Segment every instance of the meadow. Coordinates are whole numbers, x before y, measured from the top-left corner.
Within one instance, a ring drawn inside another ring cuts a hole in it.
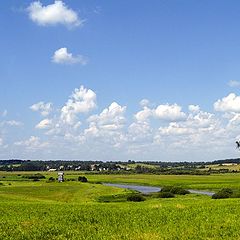
[[[240,224],[239,220],[240,204],[240,199],[212,199],[208,196],[193,194],[167,199],[162,199],[148,196],[144,202],[113,201],[107,202],[99,201],[104,197],[122,196],[122,199],[133,191],[105,186],[99,182],[120,183],[128,183],[153,186],[175,185],[190,189],[200,189],[216,191],[224,187],[235,189],[240,189],[240,174],[229,174],[197,176],[144,175],[146,174],[112,175],[86,174],[89,183],[83,183],[76,181],[66,181],[62,183],[52,182],[46,182],[49,177],[56,177],[56,173],[43,172],[46,178],[37,182],[21,177],[28,174],[35,174],[27,172],[0,172],[0,213],[0,239],[18,240],[33,239],[128,239],[136,240],[149,239],[240,239]],[[72,172],[65,172],[65,177],[70,180],[75,179],[84,173]]]

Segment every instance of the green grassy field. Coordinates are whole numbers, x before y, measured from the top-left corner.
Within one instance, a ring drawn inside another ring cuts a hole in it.
[[[240,199],[232,199],[214,200],[207,196],[192,194],[169,199],[162,199],[149,197],[143,202],[100,202],[101,197],[125,196],[132,191],[110,187],[94,183],[99,182],[131,183],[156,186],[171,185],[180,185],[186,188],[216,190],[226,187],[240,189],[240,174],[232,174],[199,176],[140,175],[84,175],[89,179],[89,183],[82,183],[75,181],[67,181],[63,183],[47,183],[45,178],[38,182],[34,182],[21,176],[34,173],[25,172],[15,173],[0,172],[0,182],[4,184],[0,186],[0,239],[24,240],[29,239],[130,239],[134,240],[145,239],[240,239],[240,224],[239,220],[240,204]],[[66,179],[73,179],[79,177],[77,172],[66,172]],[[44,173],[48,178],[52,176],[56,177],[56,173]]]

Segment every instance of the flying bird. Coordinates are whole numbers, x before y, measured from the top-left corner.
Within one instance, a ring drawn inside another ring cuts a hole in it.
[[[237,146],[235,147],[238,149],[240,149],[240,141],[236,141]]]

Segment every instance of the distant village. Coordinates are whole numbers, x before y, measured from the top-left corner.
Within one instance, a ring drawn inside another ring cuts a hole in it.
[[[4,160],[0,160],[0,171],[47,171],[51,172],[60,171],[76,171],[89,172],[97,174],[102,174],[100,173],[108,174],[127,173],[125,174],[136,173],[166,174],[181,174],[204,175],[208,175],[214,173],[219,173],[240,172],[240,158],[235,159],[216,160],[211,162],[172,162],[150,161],[135,161],[131,160],[125,161],[119,161],[115,162],[111,161],[107,162],[99,161],[85,161],[50,160],[46,161],[38,160],[40,161],[32,160],[20,160],[16,159]]]
[[[101,164],[90,164],[87,170],[86,168],[85,170],[92,171],[100,171],[98,172],[106,171],[110,171],[108,170],[115,171],[119,171],[124,170],[129,171],[132,169],[128,167],[124,167],[120,165],[111,166],[109,167],[105,166],[104,168]],[[77,166],[70,165],[64,166],[62,165],[58,167],[60,168],[51,168],[50,166],[46,166],[46,171],[52,172],[57,171],[71,170],[75,171],[79,171],[83,170],[81,166],[82,165],[75,167]]]

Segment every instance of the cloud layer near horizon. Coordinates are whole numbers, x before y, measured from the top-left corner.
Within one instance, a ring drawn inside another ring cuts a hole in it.
[[[101,110],[96,113],[97,105],[97,98],[96,93],[92,90],[81,86],[73,91],[63,106],[53,108],[53,104],[49,102],[46,103],[42,101],[29,106],[32,111],[39,112],[40,121],[35,123],[35,134],[25,139],[14,140],[5,144],[5,136],[4,132],[11,127],[23,127],[23,124],[14,120],[6,120],[4,115],[0,124],[0,154],[3,155],[2,150],[8,148],[12,151],[21,151],[21,157],[34,156],[38,158],[90,159],[113,160],[126,160],[130,158],[144,160],[208,160],[213,156],[230,152],[234,152],[234,141],[240,137],[236,134],[240,129],[240,106],[239,102],[240,97],[232,93],[220,99],[216,100],[213,104],[214,112],[207,112],[203,110],[197,105],[190,104],[185,107],[187,111],[176,103],[163,103],[156,105],[150,103],[150,100],[145,99],[139,102],[139,111],[135,112],[131,118],[127,111],[127,106],[121,106],[118,102],[113,102]],[[182,157],[189,153],[189,159]],[[202,154],[203,148],[207,155]]]

